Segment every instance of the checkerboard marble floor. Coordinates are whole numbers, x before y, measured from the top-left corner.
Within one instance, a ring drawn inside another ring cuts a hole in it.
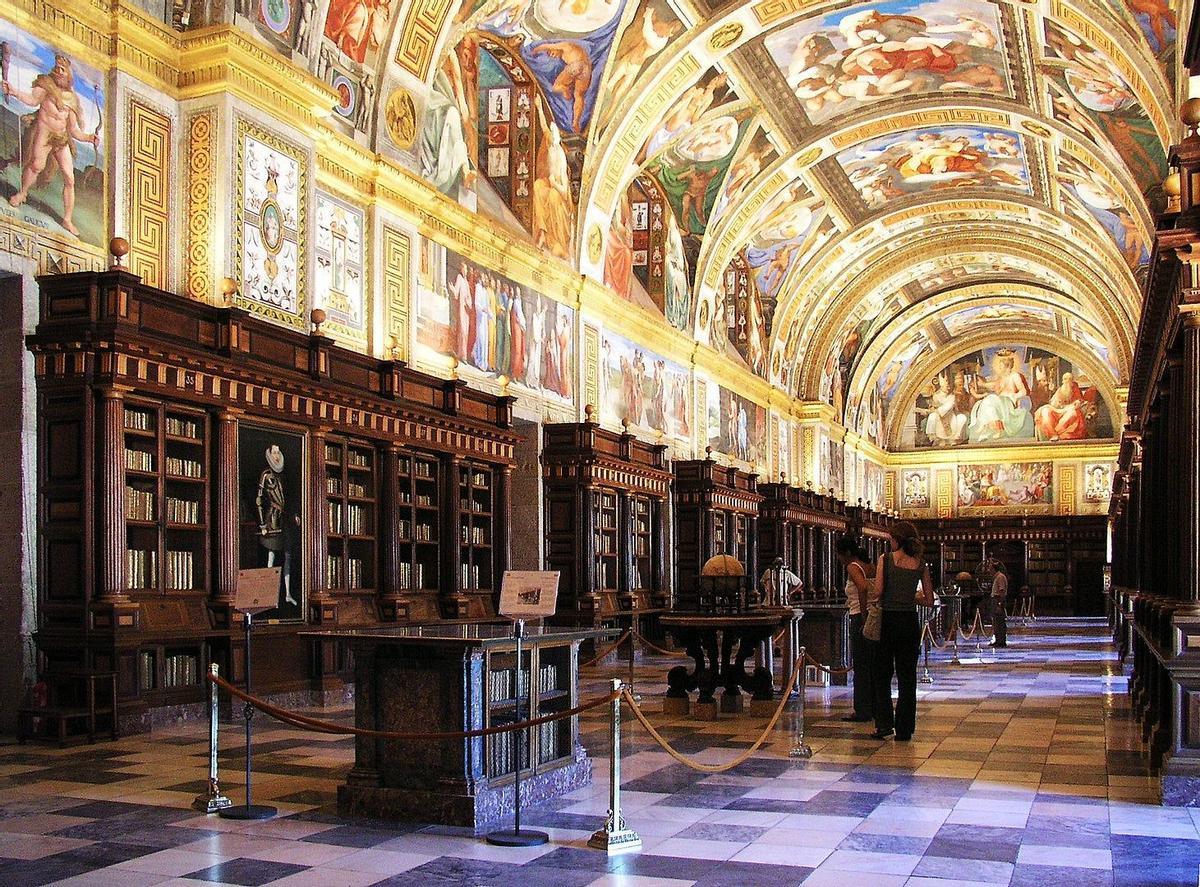
[[[582,726],[585,745],[597,756],[594,785],[529,812],[523,822],[551,833],[550,845],[526,849],[494,848],[460,830],[339,817],[333,805],[335,789],[352,762],[352,741],[258,723],[256,799],[279,806],[279,819],[244,824],[196,814],[188,806],[203,786],[207,754],[206,731],[201,724],[64,751],[40,746],[0,745],[0,885],[320,885],[324,887],[469,885],[683,887],[847,886],[963,887],[967,885],[1160,887],[1198,884],[1200,810],[1160,808],[1126,699],[1126,681],[1100,621],[1040,619],[1034,627],[1012,629],[1010,647],[951,667],[944,653],[933,657],[934,684],[921,686],[917,734],[909,745],[871,740],[870,725],[841,723],[849,708],[846,688],[809,688],[806,736],[815,753],[810,761],[788,760],[796,716],[786,715],[767,745],[730,774],[705,775],[671,761],[637,725],[625,724],[625,818],[645,841],[641,854],[610,859],[586,848],[586,838],[602,824],[606,806],[605,715],[588,715]],[[726,761],[753,742],[766,721],[746,714],[709,722],[661,717],[657,696],[669,659],[650,658],[636,672],[648,712],[678,749],[708,763]],[[587,670],[586,695],[602,692],[606,679],[626,673],[619,663]],[[241,755],[230,749],[221,755],[226,789],[237,799]]]

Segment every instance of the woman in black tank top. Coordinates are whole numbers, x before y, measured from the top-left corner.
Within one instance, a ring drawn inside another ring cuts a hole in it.
[[[876,648],[874,679],[875,687],[874,713],[876,725],[875,738],[886,739],[894,734],[897,741],[910,741],[915,728],[917,670],[921,630],[916,608],[917,602],[930,607],[935,596],[928,566],[922,561],[923,546],[914,525],[906,521],[897,523],[892,531],[891,550],[880,557],[877,564],[874,602],[882,608],[881,636]],[[891,689],[893,673],[897,678],[898,698],[893,712]]]

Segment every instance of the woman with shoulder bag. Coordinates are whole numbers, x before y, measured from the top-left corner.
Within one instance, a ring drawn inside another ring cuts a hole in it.
[[[891,531],[891,550],[880,557],[876,567],[874,600],[881,609],[880,639],[876,647],[874,712],[876,727],[874,738],[885,739],[894,734],[897,741],[909,741],[915,729],[917,669],[921,631],[916,605],[933,606],[934,588],[928,567],[922,560],[923,546],[914,524],[902,520]],[[891,686],[893,674],[897,677],[898,697],[893,713]]]
[[[845,590],[850,619],[850,638],[853,669],[853,714],[842,718],[843,721],[862,722],[873,720],[874,684],[872,678],[873,641],[864,636],[863,630],[868,611],[868,598],[872,590],[871,579],[874,574],[874,567],[869,560],[869,556],[861,547],[857,539],[846,535],[837,542],[837,554],[846,570],[846,581]]]

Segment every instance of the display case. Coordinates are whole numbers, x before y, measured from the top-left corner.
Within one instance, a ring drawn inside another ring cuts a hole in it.
[[[672,465],[674,475],[676,610],[693,611],[698,605],[700,570],[708,559],[719,554],[731,555],[744,565],[749,586],[753,587],[759,576],[757,536],[759,509],[764,497],[758,492],[758,476],[730,466],[724,466],[711,459],[676,461]]]
[[[666,571],[665,516],[671,476],[665,466],[665,447],[586,423],[544,426],[543,474],[546,515],[546,567],[561,572],[557,620],[566,624],[594,626],[619,623],[630,612],[650,615],[666,606],[671,597]]]

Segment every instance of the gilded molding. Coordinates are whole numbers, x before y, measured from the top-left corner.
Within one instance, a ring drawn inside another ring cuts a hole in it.
[[[129,268],[150,286],[162,288],[167,284],[171,195],[169,179],[172,159],[173,134],[170,118],[137,98],[129,101],[129,118],[127,130],[128,172],[127,190],[128,228],[126,235],[130,243]]]
[[[215,109],[207,109],[191,116],[186,122],[187,164],[185,275],[185,290],[192,299],[207,300],[215,295],[212,241],[215,219],[214,193],[217,129],[217,113]]]
[[[405,232],[393,226],[385,224],[382,230],[382,280],[386,330],[395,359],[409,361],[411,287],[411,268],[412,244],[410,236]]]

